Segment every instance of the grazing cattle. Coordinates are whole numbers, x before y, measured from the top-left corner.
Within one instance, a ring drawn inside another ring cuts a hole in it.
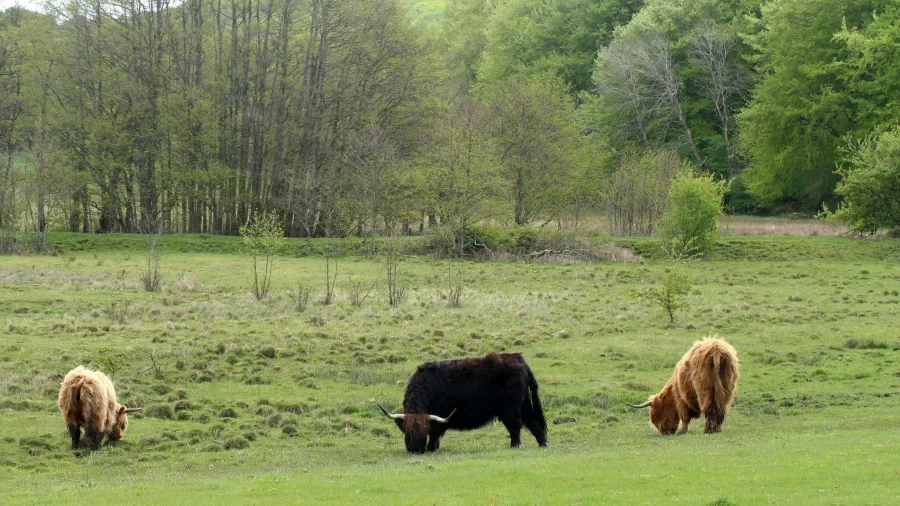
[[[520,434],[523,423],[534,436],[540,446],[547,446],[546,422],[538,394],[538,383],[521,353],[504,353],[490,352],[486,356],[424,363],[419,365],[407,385],[403,403],[404,413],[392,414],[379,404],[385,415],[393,419],[404,434],[407,451],[417,453],[439,449],[441,436],[449,429],[469,430],[484,426],[496,418],[504,424],[510,435],[512,448],[521,446]]]
[[[713,337],[695,342],[691,348],[679,361],[672,376],[662,390],[647,401],[638,405],[628,404],[635,408],[650,407],[650,421],[660,434],[667,435],[686,432],[691,419],[698,418],[702,412],[706,418],[704,433],[719,432],[734,396],[739,378],[739,363],[735,349],[724,340]]]
[[[104,437],[108,436],[110,440],[117,441],[123,437],[128,423],[127,413],[140,410],[142,408],[129,408],[118,403],[112,382],[105,374],[79,366],[66,374],[61,385],[58,401],[58,405],[70,433],[73,450],[78,447],[81,434],[81,427],[85,426],[85,433],[90,440],[91,450],[98,450]]]

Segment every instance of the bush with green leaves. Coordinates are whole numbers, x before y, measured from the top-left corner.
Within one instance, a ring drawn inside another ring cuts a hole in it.
[[[667,266],[660,280],[661,284],[657,286],[651,286],[638,293],[637,297],[663,309],[669,318],[669,327],[674,326],[676,312],[687,305],[686,297],[689,292],[692,283],[687,260],[683,259],[677,259]]]
[[[254,282],[254,294],[257,300],[261,300],[268,296],[270,289],[275,256],[283,249],[285,243],[284,232],[280,221],[274,213],[267,212],[260,214],[255,214],[250,217],[245,225],[241,226],[239,232],[243,241],[237,246],[240,252],[252,258]]]
[[[838,184],[835,192],[844,198],[833,217],[847,222],[851,230],[859,234],[870,235],[884,229],[895,233],[900,232],[900,128],[895,128],[876,136],[871,136],[859,142],[850,141],[845,153],[846,163],[836,171],[843,178]]]
[[[715,181],[713,175],[697,175],[691,166],[685,164],[676,176],[672,183],[668,196],[668,208],[658,222],[658,229],[661,236],[680,255],[690,255],[708,251],[712,246],[719,216],[723,214],[723,200],[725,192],[724,181]]]

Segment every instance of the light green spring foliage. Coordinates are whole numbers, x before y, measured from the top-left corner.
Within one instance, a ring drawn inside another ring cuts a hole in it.
[[[836,192],[844,199],[834,214],[836,218],[846,221],[854,232],[865,234],[873,234],[884,229],[895,232],[900,231],[900,128],[896,127],[878,136],[869,137],[858,143],[852,143],[848,148],[847,162],[836,171],[844,178],[838,183]]]
[[[504,189],[503,179],[498,169],[498,154],[489,134],[490,122],[487,108],[479,102],[468,97],[455,95],[447,98],[447,111],[435,124],[435,134],[441,138],[425,156],[423,185],[427,195],[431,196],[426,205],[441,216],[441,226],[431,230],[433,237],[439,237],[447,254],[453,251],[461,256],[467,228],[484,219],[498,215],[505,206],[504,199],[509,195]]]
[[[484,29],[485,44],[477,68],[478,86],[491,87],[500,85],[511,77],[549,73],[561,78],[575,92],[591,90],[591,74],[597,49],[610,41],[614,26],[626,22],[632,14],[638,10],[640,2],[636,0],[500,0],[486,19]]]
[[[681,255],[688,255],[707,252],[713,246],[718,217],[723,214],[723,202],[725,191],[724,181],[716,181],[713,175],[697,175],[689,164],[685,164],[673,181],[668,195],[669,207],[658,223],[659,232],[663,239],[669,242],[674,252]]]
[[[494,137],[499,154],[499,164],[511,202],[513,221],[519,226],[539,219],[554,219],[574,213],[571,197],[578,181],[583,181],[586,173],[602,170],[603,150],[581,131],[582,126],[568,88],[560,78],[550,74],[541,74],[522,78],[512,78],[499,90],[489,95],[494,117]]]
[[[262,300],[268,295],[271,285],[275,256],[281,252],[285,244],[284,232],[280,220],[274,213],[266,212],[252,215],[246,224],[240,227],[239,232],[243,240],[238,245],[239,252],[252,258],[254,294],[257,300]]]
[[[755,32],[745,36],[754,50],[753,62],[764,78],[755,89],[752,101],[739,115],[742,137],[752,162],[745,179],[752,192],[768,202],[786,199],[819,201],[833,190],[836,180],[834,173],[837,152],[842,136],[854,129],[859,121],[865,119],[855,102],[865,96],[854,93],[852,83],[842,77],[847,73],[848,52],[846,43],[834,35],[849,28],[864,26],[873,20],[873,12],[882,11],[887,2],[880,0],[842,0],[812,1],[776,0],[762,6],[762,19],[755,23]]]

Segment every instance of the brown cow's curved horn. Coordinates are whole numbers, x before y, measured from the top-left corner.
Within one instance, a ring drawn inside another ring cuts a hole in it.
[[[628,403],[633,408],[644,408],[650,406],[653,400],[649,400],[637,405]]]
[[[441,423],[447,423],[456,411],[456,409],[454,409],[446,418],[442,418],[435,415],[430,415],[428,416],[429,420],[435,421]]]
[[[380,403],[376,403],[382,411],[386,416],[392,419],[405,419],[406,414],[392,414],[387,411]]]
[[[125,413],[134,412],[143,410],[144,409],[139,407],[137,408],[126,408]]]

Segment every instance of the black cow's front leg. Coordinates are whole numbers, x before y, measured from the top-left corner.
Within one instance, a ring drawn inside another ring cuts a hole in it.
[[[433,451],[437,450],[440,446],[440,438],[442,437],[446,430],[442,425],[432,425],[431,429],[429,433],[429,440],[426,447],[427,451]]]
[[[501,417],[501,421],[507,429],[510,435],[510,447],[517,447],[521,446],[521,436],[522,420],[519,413],[510,413]]]
[[[78,448],[80,440],[81,432],[80,428],[78,424],[69,424],[67,426],[71,439],[71,447],[73,450]]]

